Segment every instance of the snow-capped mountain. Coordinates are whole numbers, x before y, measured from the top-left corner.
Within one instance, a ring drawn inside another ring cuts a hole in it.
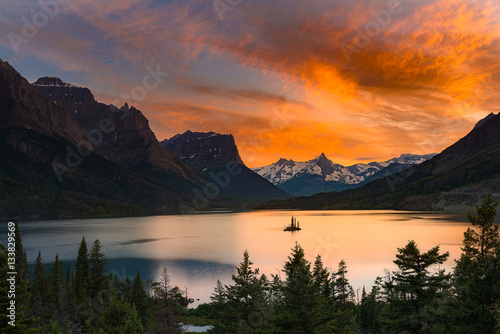
[[[274,184],[291,194],[296,196],[305,195],[309,195],[320,192],[331,191],[338,191],[346,189],[359,187],[370,181],[390,175],[401,171],[413,165],[419,164],[435,156],[436,154],[419,155],[409,154],[405,154],[383,162],[373,162],[366,164],[361,163],[349,166],[345,166],[330,161],[323,152],[318,158],[303,162],[297,162],[292,160],[282,159],[273,164],[258,168],[254,168],[253,170]]]

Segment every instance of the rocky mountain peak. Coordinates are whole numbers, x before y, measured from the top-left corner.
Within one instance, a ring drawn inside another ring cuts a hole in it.
[[[27,80],[20,75],[9,63],[5,62],[0,59],[0,124],[4,126],[13,125],[21,126],[30,129],[43,133],[51,134],[55,133],[74,143],[76,143],[83,138],[83,134],[82,130],[67,111],[40,95]]]
[[[63,86],[65,85],[63,81],[60,78],[48,76],[46,77],[42,77],[37,80],[33,85],[44,86]]]
[[[87,123],[90,118],[89,113],[93,106],[96,102],[94,96],[88,88],[76,86],[68,83],[63,82],[60,78],[52,77],[41,77],[31,85],[38,91],[38,93],[52,101],[56,104],[64,108],[69,111],[75,120],[85,129],[89,124]]]
[[[231,134],[223,134],[212,132],[193,132],[189,130],[182,134],[178,134],[169,139],[162,141],[160,145],[197,171],[202,171],[208,168],[213,168],[222,166],[233,160],[240,164],[244,164],[239,154],[234,138]]]

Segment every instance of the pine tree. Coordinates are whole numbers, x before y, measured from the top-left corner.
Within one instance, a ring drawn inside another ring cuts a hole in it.
[[[55,260],[53,265],[51,269],[51,286],[52,286],[51,290],[54,294],[54,298],[53,299],[55,304],[59,304],[59,300],[60,290],[63,289],[63,280],[62,265],[62,261],[59,260],[58,254],[56,254]]]
[[[141,321],[141,318],[138,313],[135,307],[132,307],[132,309],[126,318],[122,330],[121,328],[121,333],[126,334],[140,334],[144,333],[144,327]]]
[[[345,310],[348,308],[350,303],[352,304],[354,297],[354,293],[353,289],[348,280],[347,275],[348,272],[347,267],[345,260],[341,260],[338,266],[338,270],[336,274],[335,285],[334,283],[335,289],[334,293],[335,299],[342,309]]]
[[[219,280],[217,280],[216,286],[214,289],[214,291],[210,297],[213,313],[211,316],[215,319],[223,319],[225,310],[227,306],[227,293],[225,288]],[[216,333],[224,333],[219,324],[214,331]]]
[[[84,301],[88,293],[89,262],[87,247],[85,237],[83,237],[78,251],[78,254],[75,266],[75,271],[74,284],[75,294],[78,302]]]
[[[330,274],[328,270],[324,268],[321,256],[317,254],[312,271],[312,282],[314,298],[313,308],[312,312],[313,316],[313,325],[311,329],[316,333],[331,333],[338,332],[336,322],[336,314],[332,305],[332,290]]]
[[[144,333],[144,329],[139,318],[136,310],[129,303],[122,299],[118,298],[112,298],[109,305],[107,307],[102,313],[102,315],[95,325],[93,329],[102,329],[106,333],[111,334],[134,333]]]
[[[100,242],[96,239],[90,252],[89,259],[89,273],[88,284],[90,296],[93,298],[96,298],[99,292],[107,290],[108,286],[108,278],[106,274],[108,261],[105,255],[102,251]]]
[[[499,230],[500,226],[494,223],[496,212],[496,207],[499,205],[500,201],[494,201],[493,197],[490,193],[487,198],[483,200],[480,206],[475,204],[477,216],[472,215],[469,211],[467,215],[468,220],[477,231],[474,229],[468,228],[464,235],[464,249],[463,247],[464,254],[472,260],[477,260],[485,262],[483,265],[488,265],[488,261],[486,259],[495,255],[496,250],[499,246],[500,242],[499,237]]]
[[[318,254],[314,263],[312,274],[312,279],[316,294],[320,294],[326,297],[330,297],[331,295],[330,272],[329,274],[328,269],[324,268],[321,256]]]
[[[392,261],[398,266],[399,271],[393,273],[392,278],[385,283],[385,287],[388,292],[388,302],[390,306],[386,311],[383,318],[388,328],[397,332],[407,331],[413,333],[423,332],[440,321],[428,316],[437,314],[438,305],[445,297],[445,293],[449,287],[450,274],[445,274],[443,269],[435,273],[430,273],[429,269],[436,265],[442,264],[447,260],[449,253],[440,254],[439,245],[422,254],[415,241],[410,241],[404,248],[398,248],[397,260]]]
[[[167,268],[163,268],[162,272],[160,275],[160,281],[152,284],[154,291],[154,299],[156,303],[157,309],[155,314],[152,326],[152,332],[169,333],[178,329],[179,327],[174,318],[174,312],[173,308],[174,304],[174,288],[172,287],[170,277],[169,277]]]
[[[259,269],[252,269],[253,263],[249,260],[249,256],[246,250],[243,255],[243,260],[237,268],[237,274],[232,276],[233,284],[225,289],[227,301],[227,305],[224,309],[223,317],[219,319],[220,324],[226,333],[259,333],[270,329],[268,306],[266,298],[266,292],[267,278],[263,275],[259,276]]]
[[[278,322],[280,329],[286,332],[303,333],[309,333],[313,325],[314,288],[312,284],[312,279],[310,269],[310,262],[305,259],[304,251],[300,245],[296,244],[292,250],[292,254],[288,257],[288,261],[285,263],[283,271],[286,275],[286,279],[283,286],[283,306],[278,317]]]
[[[137,311],[144,327],[148,329],[150,314],[151,316],[150,308],[147,295],[144,289],[144,284],[140,276],[140,275],[138,270],[136,276],[134,279],[131,290],[130,297],[130,301]]]
[[[366,293],[364,286],[362,296],[361,305],[359,305],[359,319],[360,329],[362,333],[374,333],[379,332],[381,327],[379,321],[380,315],[382,311],[384,304],[382,292],[384,283],[381,277],[377,277],[373,285],[370,293]]]
[[[464,235],[462,254],[459,260],[457,260],[454,275],[454,287],[458,298],[452,310],[455,317],[451,321],[466,332],[471,332],[475,330],[482,332],[493,332],[495,327],[495,319],[489,310],[494,303],[500,302],[500,255],[500,243],[499,226],[494,224],[497,207],[500,201],[494,201],[490,194],[486,199],[482,200],[481,205],[475,204],[477,215],[472,215],[469,211],[466,216],[474,228],[468,228]]]
[[[41,253],[40,250],[35,262],[34,273],[34,278],[32,288],[33,295],[40,295],[41,298],[45,300],[49,294],[50,286],[49,288],[50,283],[45,267],[42,262]]]
[[[338,269],[337,271],[332,279],[333,302],[335,310],[334,320],[335,326],[335,332],[350,333],[354,333],[358,327],[354,311],[355,307],[354,300],[354,291],[347,277],[348,270],[345,260],[341,260],[338,265]]]
[[[118,287],[120,293],[126,301],[130,302],[131,300],[132,287],[133,283],[130,279],[128,275],[128,273],[124,281],[119,282]]]
[[[53,292],[49,277],[43,264],[40,250],[35,262],[34,275],[32,289],[31,312],[40,318],[38,325],[44,327],[54,315],[54,300],[50,299],[53,297]]]

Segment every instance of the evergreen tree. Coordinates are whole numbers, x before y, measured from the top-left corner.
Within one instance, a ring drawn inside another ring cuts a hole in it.
[[[128,275],[128,273],[124,281],[120,282],[119,283],[118,289],[120,293],[126,301],[130,302],[131,300],[132,287],[133,283],[130,279]]]
[[[135,307],[144,327],[144,328],[148,328],[149,320],[151,314],[148,300],[148,296],[144,288],[144,284],[140,276],[139,272],[138,270],[136,276],[134,279],[130,295],[130,300],[131,304]]]
[[[288,257],[288,261],[285,263],[283,271],[286,275],[286,279],[283,286],[283,306],[278,317],[278,324],[281,330],[292,333],[310,333],[313,323],[314,288],[312,282],[310,267],[310,262],[305,259],[304,251],[300,245],[296,244],[292,250],[292,254]]]
[[[213,319],[224,319],[224,311],[227,306],[227,301],[228,301],[226,289],[218,279],[214,291],[210,297],[211,301],[212,309],[213,311],[211,315]],[[217,324],[214,329],[212,333],[223,333],[223,328],[222,324]]]
[[[324,268],[321,256],[318,254],[314,263],[312,274],[312,280],[315,292],[317,294],[323,295],[325,297],[330,297],[332,292],[331,289],[330,278],[330,274],[326,268]]]
[[[467,212],[467,216],[468,220],[477,231],[474,229],[468,228],[464,235],[464,248],[463,246],[464,255],[473,260],[481,261],[483,265],[488,265],[488,257],[494,257],[500,242],[499,237],[499,230],[500,226],[494,223],[496,212],[496,207],[499,205],[500,201],[494,201],[493,197],[490,193],[487,198],[483,200],[480,206],[475,204],[477,215],[473,215],[469,212]]]
[[[389,329],[399,332],[406,331],[412,333],[428,332],[430,328],[441,320],[435,318],[440,301],[444,300],[446,290],[449,286],[450,275],[441,270],[434,274],[429,272],[430,268],[436,265],[442,264],[447,260],[449,253],[439,254],[439,245],[422,254],[414,240],[410,241],[404,248],[398,248],[397,260],[392,261],[398,266],[399,271],[393,273],[392,278],[386,282],[385,287],[388,292],[388,301],[390,308],[386,309],[383,319]]]
[[[122,299],[115,297],[111,299],[110,303],[103,312],[94,329],[102,329],[106,334],[139,333],[144,333],[144,329],[136,310],[129,303]]]
[[[373,285],[370,293],[366,293],[365,287],[363,287],[361,303],[358,307],[359,313],[359,319],[360,329],[362,333],[376,333],[380,327],[378,319],[381,313],[382,308],[384,305],[382,298],[381,292],[383,288],[382,278],[378,276]]]
[[[500,302],[500,253],[500,245],[499,226],[494,224],[498,203],[490,194],[486,199],[482,200],[481,205],[476,205],[477,216],[467,212],[467,218],[474,228],[468,228],[464,235],[461,258],[456,261],[456,266],[454,274],[454,287],[458,299],[452,308],[454,317],[451,321],[468,333],[493,332],[496,324],[490,309],[494,303]]]
[[[108,261],[105,255],[102,251],[100,242],[96,239],[90,252],[89,259],[89,268],[88,285],[91,298],[96,298],[99,292],[107,290],[108,286],[108,277],[106,274]]]
[[[39,321],[38,325],[42,327],[48,324],[49,320],[54,316],[54,301],[52,298],[54,295],[51,284],[50,279],[42,262],[41,253],[40,250],[35,262],[34,275],[32,289],[31,312],[39,317]]]
[[[354,294],[353,289],[348,280],[347,275],[348,272],[347,267],[345,260],[341,260],[338,266],[338,270],[336,276],[334,287],[335,287],[334,292],[335,299],[338,305],[345,311],[349,306],[353,304]]]
[[[332,304],[332,286],[329,271],[324,266],[320,255],[317,255],[314,264],[312,272],[312,283],[314,298],[312,313],[313,315],[313,324],[311,331],[315,333],[331,333],[338,332],[337,323],[337,314]]]
[[[51,290],[54,294],[54,298],[53,299],[55,304],[59,304],[59,300],[60,290],[63,289],[63,280],[62,265],[62,261],[59,260],[58,254],[56,254],[55,260],[53,265],[51,269]]]
[[[157,309],[155,313],[154,320],[151,326],[153,332],[166,333],[175,332],[180,327],[176,322],[174,318],[174,288],[172,287],[170,277],[169,277],[167,268],[163,268],[162,272],[160,275],[160,281],[152,284],[154,291],[154,300],[155,300]]]
[[[50,288],[50,281],[46,271],[45,267],[42,262],[41,253],[40,250],[35,262],[34,273],[34,278],[32,288],[33,295],[39,295],[42,299],[46,300],[49,294]]]
[[[347,277],[348,270],[345,260],[341,260],[338,265],[338,269],[332,280],[333,301],[335,312],[334,318],[335,328],[334,332],[349,333],[354,333],[357,329],[358,325],[356,319],[354,311],[355,307],[354,300],[354,291]]]
[[[125,322],[121,331],[121,333],[126,334],[140,334],[144,333],[144,328],[140,317],[135,307],[132,307],[132,309],[125,320]]]
[[[226,288],[227,303],[223,317],[218,321],[225,333],[262,333],[266,330],[270,329],[268,306],[266,298],[266,292],[267,278],[263,275],[259,276],[259,269],[252,268],[253,263],[249,260],[249,256],[246,250],[243,255],[243,260],[237,268],[237,275],[231,276],[234,284]]]
[[[75,270],[74,285],[75,293],[78,303],[84,301],[87,295],[88,291],[89,264],[89,260],[88,256],[87,245],[84,237],[83,237],[79,247],[78,254],[75,266]]]

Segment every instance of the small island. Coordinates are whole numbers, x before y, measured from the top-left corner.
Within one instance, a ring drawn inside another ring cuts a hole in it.
[[[282,231],[297,231],[301,230],[300,225],[300,224],[296,219],[296,218],[292,216],[291,220],[291,224],[288,226],[284,227],[284,230]]]

